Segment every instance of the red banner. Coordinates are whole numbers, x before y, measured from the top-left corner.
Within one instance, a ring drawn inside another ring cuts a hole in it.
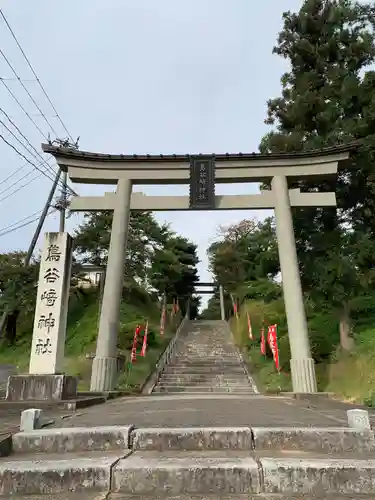
[[[263,326],[262,325],[261,332],[261,344],[260,351],[261,349],[261,354],[264,355],[266,354],[266,347],[265,336],[264,334],[265,330]]]
[[[165,326],[166,312],[164,306],[163,306],[161,315],[160,328],[160,335],[164,335]]]
[[[138,336],[141,330],[140,326],[138,325],[135,330],[134,336],[133,339],[133,343],[131,353],[131,363],[135,362],[137,353],[136,350],[137,350],[137,346]]]
[[[268,333],[267,337],[268,343],[272,352],[275,365],[278,371],[280,370],[279,361],[279,355],[277,341],[277,326],[276,324],[274,325],[270,325],[268,328]]]
[[[233,310],[235,317],[236,315],[237,320],[239,319],[238,316],[238,307],[236,302],[233,302]]]
[[[248,335],[250,340],[253,340],[252,329],[250,318],[250,316],[248,312],[248,311],[246,312],[247,316],[248,333]]]
[[[176,311],[175,306],[175,299],[173,299],[171,314],[171,318],[173,318],[175,314]]]
[[[143,356],[147,355],[146,354],[147,346],[148,328],[148,320],[146,323],[143,339],[143,343],[140,355]]]

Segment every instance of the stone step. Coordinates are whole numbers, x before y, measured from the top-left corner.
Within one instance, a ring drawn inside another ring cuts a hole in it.
[[[224,386],[210,386],[206,385],[196,386],[178,386],[160,385],[154,386],[153,393],[169,392],[172,393],[180,392],[189,393],[229,393],[254,394],[254,389],[250,386],[237,387],[233,388]]]
[[[248,383],[248,380],[245,374],[238,374],[238,376],[233,376],[229,377],[223,376],[212,376],[212,374],[204,374],[196,375],[186,374],[178,375],[165,373],[167,374],[163,374],[159,380],[167,383],[174,383],[177,385],[182,384],[201,383],[207,381],[214,383],[223,383],[224,385],[231,384],[235,384],[239,382],[244,383]]]
[[[163,373],[178,373],[199,374],[212,373],[210,374],[229,375],[241,374],[245,373],[244,368],[241,366],[235,367],[231,366],[230,368],[225,368],[213,366],[204,367],[194,366],[195,367],[189,366],[183,366],[175,364],[167,365],[168,366],[164,369]]]
[[[170,386],[179,386],[190,387],[199,386],[203,385],[213,387],[241,387],[250,385],[248,379],[244,378],[234,381],[221,381],[207,378],[202,380],[186,380],[173,378],[169,379],[163,377],[159,380],[157,385]]]
[[[210,348],[210,350],[206,349],[199,350],[195,349],[193,350],[188,350],[184,349],[180,351],[175,351],[179,357],[194,357],[199,359],[202,358],[206,358],[214,360],[222,359],[226,359],[230,360],[239,358],[239,354],[237,350],[232,351],[228,349],[224,350],[220,350]]]
[[[12,436],[12,449],[14,453],[53,453],[88,452],[123,451],[129,449],[130,440],[130,436],[133,426],[100,426],[102,427],[84,428],[77,427],[67,428],[53,428],[30,431],[31,432],[20,432]]]
[[[151,452],[136,452],[114,465],[112,476],[112,492],[153,496],[162,490],[165,495],[197,495],[214,494],[219,495],[232,494],[268,494],[301,495],[305,493],[319,495],[324,499],[327,494],[337,493],[350,495],[363,494],[373,494],[375,490],[375,459],[362,460],[351,457],[344,459],[334,459],[321,456],[303,458],[297,457],[261,458],[255,459],[247,455],[247,452],[237,452],[235,456],[229,454],[201,453],[199,455],[186,453],[163,454]]]
[[[198,361],[221,362],[225,363],[226,362],[238,362],[240,359],[238,354],[232,356],[228,356],[223,354],[217,354],[214,356],[207,355],[207,351],[201,354],[193,353],[184,353],[176,354],[177,359],[186,360]]]
[[[205,496],[192,494],[186,495],[185,494],[179,495],[152,494],[152,496],[144,495],[140,497],[133,494],[102,493],[98,495],[98,493],[85,491],[76,493],[72,492],[53,495],[53,500],[152,500],[241,500],[302,500],[300,496],[281,495],[265,494],[248,496],[248,494],[233,494],[217,495],[205,494]],[[348,497],[347,495],[333,494],[324,495],[324,500],[374,500],[373,495],[368,495],[362,494]],[[47,495],[33,495],[31,499],[29,495],[17,495],[16,500],[51,500],[51,497]],[[303,495],[303,500],[318,500],[316,495]]]
[[[251,457],[248,451],[224,452],[136,452],[126,455],[115,454],[82,456],[71,454],[64,457],[51,455],[45,461],[34,455],[28,460],[9,460],[0,462],[0,477],[1,493],[3,497],[48,494],[50,498],[73,491],[83,495],[96,492],[98,499],[111,497],[102,494],[110,492],[117,498],[151,498],[168,498],[185,495],[183,499],[196,498],[228,498],[227,495],[245,495],[254,499],[272,500],[284,498],[304,499],[308,498],[323,499],[335,494],[345,495],[352,500],[368,495],[374,498],[375,484],[375,458],[360,459],[353,455],[342,458],[319,455],[311,456],[307,454],[284,457]]]
[[[220,369],[224,370],[238,367],[242,367],[242,363],[238,362],[223,363],[206,361],[202,360],[198,361],[188,360],[180,360],[177,358],[171,365],[189,368],[213,368]]]
[[[333,454],[351,453],[364,454],[375,452],[374,432],[362,432],[349,428],[337,428],[253,427],[237,427],[139,428],[129,425],[127,426],[109,426],[86,428],[52,428],[14,434],[11,439],[12,445],[9,449],[11,453],[23,456],[37,454],[41,457],[45,454],[61,454],[81,452],[125,453],[129,450],[138,451],[161,451],[244,450],[259,452],[297,451]]]
[[[202,354],[201,356],[193,355],[194,354],[188,355],[181,355],[180,353],[176,353],[175,359],[183,361],[202,362],[202,361],[212,363],[220,363],[224,364],[229,363],[235,363],[240,362],[240,358],[236,356],[226,357],[221,356],[217,356],[207,357],[207,355]]]
[[[0,461],[0,498],[9,496],[32,495],[49,494],[51,499],[57,494],[67,493],[72,491],[83,494],[87,492],[104,493],[109,491],[111,484],[111,475],[112,467],[125,455],[121,453],[109,453],[104,455],[92,452],[88,454],[65,454],[63,458],[60,454],[52,454],[43,456],[31,454],[30,458],[22,456]]]

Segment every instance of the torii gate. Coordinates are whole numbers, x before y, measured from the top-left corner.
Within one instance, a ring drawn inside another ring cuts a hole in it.
[[[307,193],[288,188],[288,180],[304,180],[311,178],[336,176],[339,167],[349,160],[352,152],[358,147],[357,142],[315,151],[292,153],[262,154],[174,155],[116,155],[87,152],[45,144],[42,145],[43,151],[54,156],[61,169],[68,174],[72,182],[92,184],[108,184],[117,185],[116,193],[107,193],[103,196],[73,198],[70,209],[74,211],[95,211],[114,210],[107,268],[97,343],[96,355],[93,362],[91,384],[91,391],[107,391],[114,388],[117,368],[116,352],[120,305],[123,280],[124,256],[127,240],[130,210],[160,211],[165,210],[213,210],[274,209],[283,289],[291,353],[291,371],[294,392],[313,393],[317,391],[314,363],[311,354],[294,235],[291,207],[315,207],[336,206],[335,192]],[[215,183],[231,183],[260,182],[271,179],[271,190],[252,195],[236,195],[214,196]],[[190,182],[190,196],[147,196],[141,193],[132,193],[132,184],[188,184]]]

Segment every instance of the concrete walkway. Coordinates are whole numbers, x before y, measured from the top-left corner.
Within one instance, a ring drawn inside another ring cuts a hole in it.
[[[180,395],[151,396],[128,398],[120,398],[101,405],[81,410],[70,418],[56,420],[55,427],[90,427],[106,425],[131,425],[147,427],[217,426],[303,426],[307,427],[314,426],[326,427],[339,426],[347,426],[346,410],[356,406],[328,400],[323,400],[317,403],[296,400],[290,397],[253,395],[198,394]],[[373,421],[375,424],[375,412],[372,412]]]

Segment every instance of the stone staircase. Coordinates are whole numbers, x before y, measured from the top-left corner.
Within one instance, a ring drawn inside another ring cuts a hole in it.
[[[48,429],[16,434],[8,440],[8,445],[0,461],[0,498],[12,498],[30,500],[157,500],[344,500],[375,499],[375,441],[373,432],[361,432],[347,428],[290,428],[241,427],[137,428],[123,425],[111,427]]]
[[[233,341],[232,335],[226,322],[222,321],[190,321],[183,335],[178,339],[174,356],[171,362],[167,365],[153,390],[154,393],[174,393],[178,392],[191,393],[209,393],[253,394],[258,392],[254,382],[247,372],[239,352]]]

